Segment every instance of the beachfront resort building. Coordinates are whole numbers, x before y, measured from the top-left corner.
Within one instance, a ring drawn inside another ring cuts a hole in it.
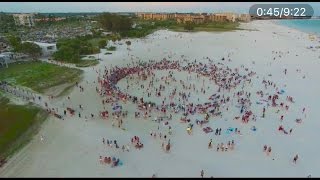
[[[237,14],[229,12],[225,12],[227,13],[219,13],[215,14],[216,16],[225,17],[226,20],[231,22],[235,22],[237,17]]]
[[[8,67],[8,63],[10,63],[8,61],[10,60],[10,56],[9,56],[5,54],[0,54],[0,67]]]
[[[165,20],[174,19],[174,14],[162,13],[138,13],[137,16],[142,19],[147,20]]]
[[[213,14],[211,15],[210,16],[210,21],[213,22],[223,22],[227,21],[227,16],[225,15],[217,14]]]
[[[137,16],[142,19],[147,20],[176,20],[178,24],[179,23],[194,22],[192,23],[199,24],[209,22],[222,22],[227,21],[234,22],[237,20],[243,21],[247,22],[251,20],[250,15],[248,14],[242,14],[238,16],[237,14],[229,12],[225,12],[227,13],[218,13],[214,14],[202,13],[196,13],[198,14],[192,13],[142,13],[137,13]]]
[[[13,17],[16,25],[26,26],[30,27],[34,26],[34,14],[13,14]]]
[[[56,22],[65,20],[66,18],[61,17],[58,17],[54,18],[42,18],[34,19],[35,22],[50,22],[48,21]]]
[[[240,14],[238,17],[238,21],[247,22],[251,21],[251,17],[250,14]]]

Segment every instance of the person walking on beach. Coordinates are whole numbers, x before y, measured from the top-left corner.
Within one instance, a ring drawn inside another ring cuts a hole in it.
[[[42,143],[44,140],[44,138],[41,134],[40,139]]]
[[[267,155],[269,155],[271,152],[271,147],[270,145],[267,151]]]
[[[201,171],[201,177],[203,178],[204,175],[204,171],[202,169]]]
[[[293,158],[293,161],[295,164],[298,159],[298,154],[295,154],[297,155]]]
[[[210,139],[210,141],[208,145],[209,150],[211,147],[212,149],[212,139]]]
[[[103,162],[103,160],[102,156],[99,156],[99,161],[102,165]]]
[[[267,145],[264,145],[263,151],[266,152],[267,148]]]

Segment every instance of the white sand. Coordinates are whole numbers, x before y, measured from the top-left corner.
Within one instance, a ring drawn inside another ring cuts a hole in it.
[[[269,21],[255,21],[242,26],[252,29],[256,29],[260,31],[242,31],[218,33],[199,32],[195,33],[181,33],[165,31],[158,31],[143,40],[133,39],[129,57],[126,44],[121,46],[111,55],[104,55],[105,50],[99,55],[103,60],[96,68],[103,70],[104,66],[125,65],[130,61],[131,55],[145,61],[152,59],[158,61],[168,56],[169,51],[176,54],[172,59],[180,59],[181,55],[185,55],[187,59],[198,60],[208,56],[218,62],[222,62],[233,68],[244,65],[257,73],[253,85],[245,88],[256,97],[255,91],[265,89],[261,83],[263,77],[274,82],[287,91],[281,98],[285,99],[286,95],[293,96],[296,103],[290,105],[289,113],[286,113],[283,124],[286,129],[293,128],[293,133],[289,135],[284,135],[276,131],[280,123],[279,118],[280,114],[276,114],[274,109],[268,108],[264,119],[258,117],[257,121],[244,124],[231,120],[236,116],[240,115],[238,111],[224,113],[222,118],[213,118],[210,122],[210,126],[214,129],[218,127],[222,128],[222,136],[215,136],[214,133],[206,134],[196,124],[192,137],[185,132],[186,125],[179,122],[180,115],[174,115],[171,124],[174,134],[170,137],[173,150],[169,153],[164,153],[161,148],[160,140],[151,138],[149,134],[150,130],[156,130],[158,125],[150,120],[134,119],[133,114],[136,107],[129,103],[123,106],[129,111],[129,116],[124,122],[129,131],[124,131],[111,127],[111,120],[90,119],[86,122],[84,118],[73,117],[63,121],[52,117],[45,122],[40,132],[31,143],[14,156],[0,172],[0,177],[151,177],[154,173],[160,177],[200,177],[200,172],[203,168],[205,177],[306,177],[310,174],[314,177],[320,177],[320,157],[316,154],[320,149],[320,144],[317,140],[319,123],[317,114],[319,110],[318,105],[320,98],[319,73],[320,63],[319,54],[320,50],[314,51],[305,48],[311,45],[318,45],[308,39],[308,34],[277,25]],[[81,84],[85,89],[85,94],[79,92],[78,88],[74,88],[70,95],[71,103],[65,97],[50,103],[60,108],[63,104],[75,107],[82,103],[85,113],[93,112],[97,114],[102,108],[101,99],[94,90],[97,85],[93,83],[97,76],[95,70],[91,68],[85,68],[85,76]],[[102,138],[117,140],[120,145],[130,143],[130,138],[135,135],[139,136],[144,144],[144,149],[138,150],[131,147],[130,152],[124,152],[102,145]],[[230,152],[218,152],[214,149],[208,149],[207,145],[211,137],[215,145],[221,142],[225,144],[230,140],[235,139],[236,149]],[[123,166],[114,168],[99,164],[99,155],[119,157],[123,162]],[[227,127],[240,127],[243,136],[229,135],[224,133]],[[272,154],[268,158],[262,151],[263,144],[272,145]],[[274,61],[272,51],[291,52]],[[252,110],[259,117],[262,112],[262,105],[252,104]],[[232,62],[221,61],[221,57],[226,57],[230,53]],[[299,157],[297,164],[292,164],[292,157],[298,153]],[[303,123],[299,125],[294,122],[295,118],[303,118]],[[307,118],[302,117],[302,107],[306,107]],[[258,128],[256,132],[249,130],[253,124]],[[216,88],[211,88],[210,95],[215,93]],[[285,76],[283,71],[286,67],[289,73]],[[40,142],[40,135],[44,135],[44,142]],[[174,36],[178,34],[182,34],[183,39]],[[297,68],[301,69],[301,73],[296,72]],[[138,94],[138,90],[131,88]],[[306,74],[305,80],[301,77]],[[267,75],[272,73],[271,78]]]

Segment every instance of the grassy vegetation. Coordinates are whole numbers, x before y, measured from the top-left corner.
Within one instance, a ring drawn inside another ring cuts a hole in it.
[[[191,30],[191,32],[208,31],[206,32],[227,31],[238,30],[242,30],[243,29],[237,27],[241,24],[237,22],[209,22],[211,23],[197,24],[195,25],[193,30]],[[168,27],[170,30],[182,32],[186,32],[187,30],[184,29],[184,24],[176,24],[178,25]]]
[[[0,96],[0,140],[0,159],[3,158],[5,159],[9,157],[14,154],[17,150],[21,148],[29,142],[36,133],[42,123],[48,116],[47,112],[37,107],[30,105],[19,105],[9,104],[9,99],[2,96]]]
[[[94,46],[91,44],[95,42],[89,42],[89,40],[91,40],[95,38],[95,37],[88,35],[89,36],[78,37],[71,39],[59,39],[57,43],[58,52],[57,50],[53,55],[54,60],[70,63],[79,63],[77,62],[81,60],[81,55],[85,55],[98,53],[100,52],[100,48],[98,46]]]
[[[161,21],[146,20],[136,19],[135,22],[137,24],[136,28],[121,32],[120,35],[123,37],[135,38],[139,38],[144,37],[158,30],[171,27],[171,26],[175,26],[177,24],[176,21],[171,20]]]
[[[106,52],[105,55],[109,55],[113,53],[110,52]]]
[[[71,83],[79,80],[81,73],[82,75],[82,70],[60,66],[43,62],[35,61],[20,63],[14,63],[9,65],[9,68],[4,68],[0,69],[0,80],[5,80],[14,85],[19,85],[27,87],[32,89],[35,91],[42,93],[48,88],[52,87],[66,83]]]
[[[160,21],[154,20],[144,20],[138,19],[134,21],[138,24],[137,25],[136,28],[128,31],[122,32],[120,33],[122,37],[124,37],[139,38],[144,37],[158,30],[163,29],[168,29],[172,31],[185,32],[187,32],[184,27],[186,25],[182,23],[180,24],[173,20]],[[239,24],[238,22],[208,22],[210,23],[199,24],[195,24],[194,29],[190,32],[207,31],[213,32],[216,31],[225,31],[240,30],[242,29],[238,28]]]
[[[98,47],[99,45],[99,41],[107,39],[108,38],[102,37],[95,37],[97,38],[93,38],[87,41],[93,45],[91,46]]]
[[[106,49],[109,51],[115,51],[116,49],[116,47],[115,46],[111,46]]]
[[[98,60],[80,60],[82,61],[78,61],[80,62],[76,64],[76,67],[85,67],[94,66],[100,63],[99,62]]]

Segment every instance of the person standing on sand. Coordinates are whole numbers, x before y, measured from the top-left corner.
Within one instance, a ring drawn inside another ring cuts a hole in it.
[[[44,140],[44,138],[41,134],[40,139],[42,143]]]
[[[201,177],[203,178],[204,175],[204,171],[202,169],[201,171]]]
[[[298,159],[298,154],[295,154],[297,155],[293,158],[293,161],[295,164]]]
[[[267,155],[269,155],[271,152],[271,147],[270,145],[267,151]]]
[[[101,155],[99,158],[99,162],[102,164],[103,163],[103,159]]]
[[[212,149],[212,139],[210,139],[210,141],[208,145],[209,150],[211,147]]]

